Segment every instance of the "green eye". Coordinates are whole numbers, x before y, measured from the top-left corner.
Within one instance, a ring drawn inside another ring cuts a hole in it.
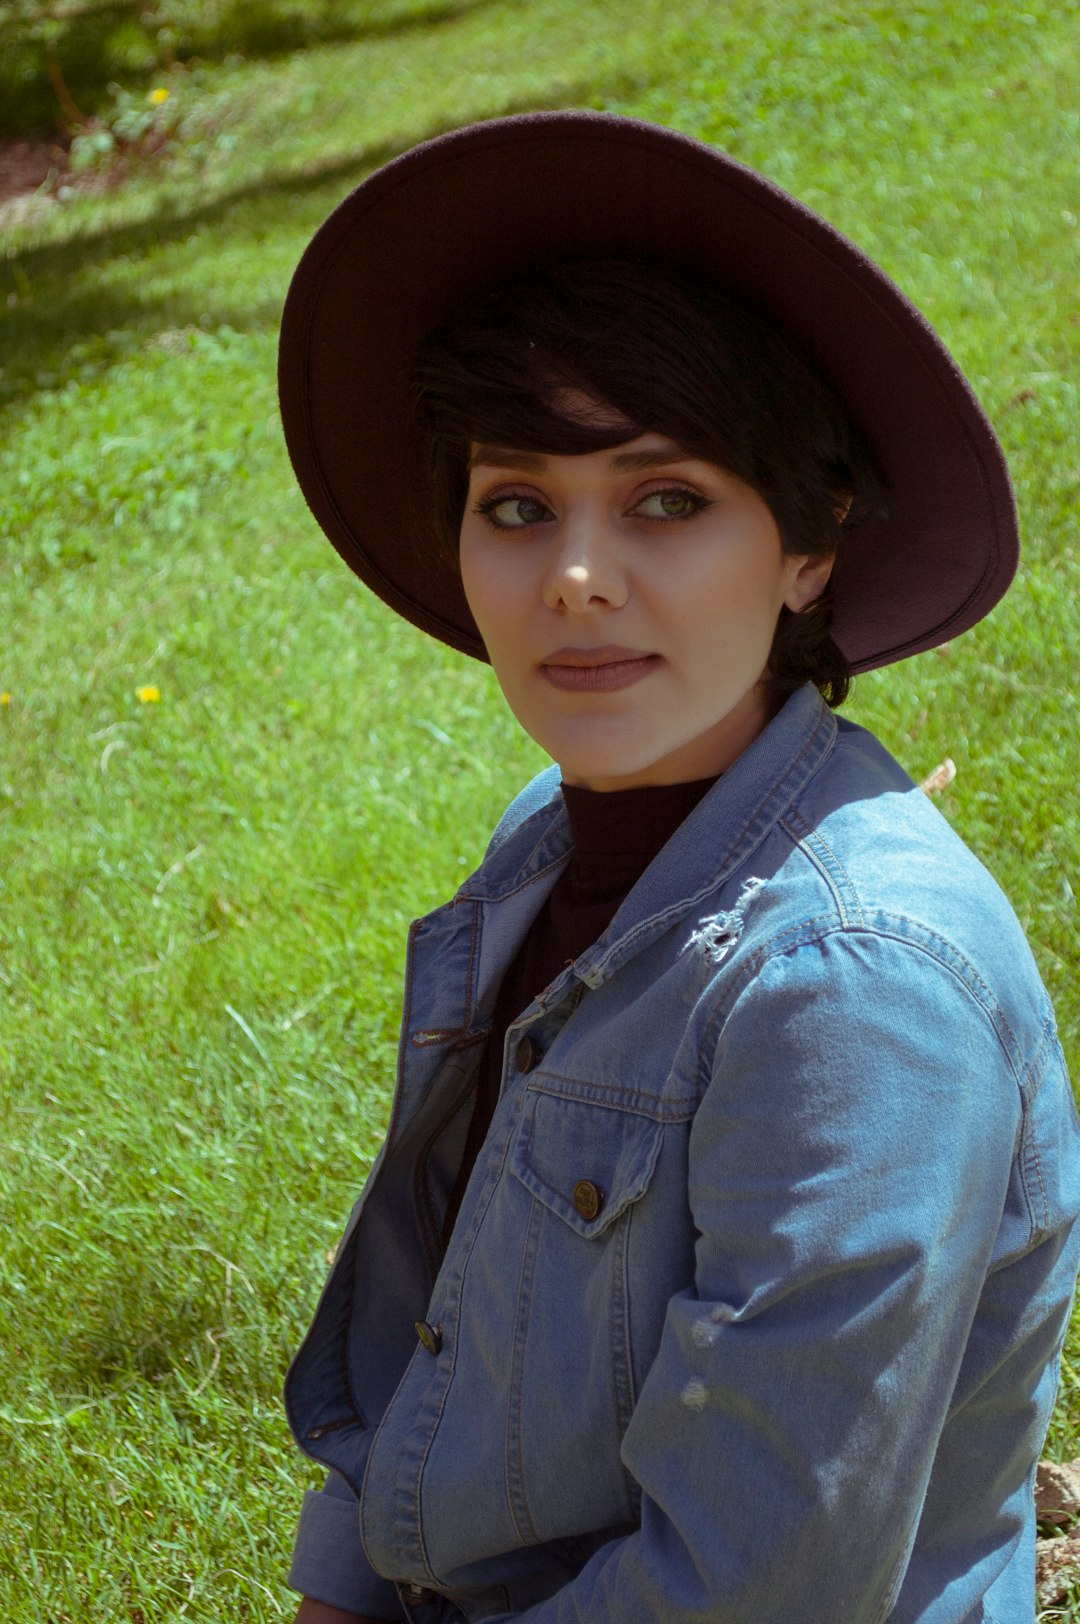
[[[482,514],[497,528],[508,529],[525,528],[542,522],[551,515],[545,505],[533,498],[518,496],[505,496],[486,500],[478,504],[476,511]]]
[[[638,504],[638,511],[647,518],[666,519],[676,519],[687,518],[707,505],[704,499],[692,491],[682,488],[671,488],[651,492]]]
[[[663,511],[670,516],[680,516],[693,508],[692,498],[685,492],[665,492],[660,498]]]
[[[504,518],[504,522],[528,525],[541,522],[546,513],[546,509],[539,502],[529,499],[515,498],[508,502],[499,504],[500,518]],[[509,508],[514,517],[505,519],[501,510],[505,508]]]

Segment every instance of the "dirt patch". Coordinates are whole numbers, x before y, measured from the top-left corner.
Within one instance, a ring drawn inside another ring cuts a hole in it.
[[[67,175],[68,157],[66,148],[57,137],[47,139],[0,139],[0,229],[51,203],[56,189]]]
[[[57,184],[67,169],[68,157],[66,148],[56,137],[46,140],[14,139],[0,140],[0,205],[36,191],[46,183]]]

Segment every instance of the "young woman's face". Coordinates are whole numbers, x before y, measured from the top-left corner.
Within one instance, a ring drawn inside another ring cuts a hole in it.
[[[759,733],[768,719],[768,701],[761,683],[781,606],[799,610],[819,595],[828,577],[830,560],[783,553],[777,524],[762,496],[719,466],[691,458],[673,441],[652,432],[610,450],[571,456],[548,456],[475,445],[460,539],[460,564],[465,592],[504,695],[523,728],[558,762],[566,783],[601,790],[690,781],[721,773]]]

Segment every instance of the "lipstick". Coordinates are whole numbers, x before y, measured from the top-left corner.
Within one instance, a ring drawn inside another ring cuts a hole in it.
[[[661,656],[616,646],[605,646],[591,649],[564,648],[546,657],[540,664],[540,672],[546,681],[560,690],[570,692],[615,692],[633,685],[650,674],[661,664]]]

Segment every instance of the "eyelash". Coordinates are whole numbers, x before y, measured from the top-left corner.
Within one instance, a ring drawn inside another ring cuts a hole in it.
[[[659,486],[645,493],[638,499],[637,507],[654,496],[681,495],[690,498],[693,505],[687,513],[660,518],[652,515],[646,516],[646,522],[661,524],[672,524],[690,518],[712,506],[713,502],[689,486],[674,484]],[[513,525],[504,524],[494,517],[495,510],[504,503],[513,501],[532,502],[545,509],[547,505],[528,492],[502,491],[483,498],[475,504],[473,511],[488,520],[494,529],[513,530],[530,528],[529,524]]]
[[[483,498],[475,504],[473,512],[487,519],[493,528],[504,530],[525,529],[527,525],[507,525],[498,520],[494,515],[496,509],[505,503],[514,501],[535,502],[537,506],[547,507],[527,492],[502,491]]]

